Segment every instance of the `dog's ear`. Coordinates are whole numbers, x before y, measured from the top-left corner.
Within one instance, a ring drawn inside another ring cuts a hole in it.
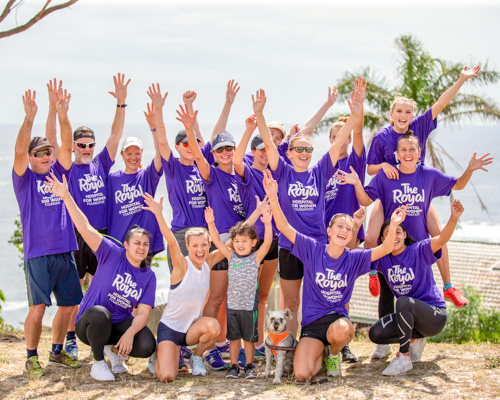
[[[265,318],[267,321],[269,319],[271,310],[267,310]]]
[[[284,312],[287,319],[293,319],[295,316],[293,312],[292,312],[287,308],[283,310],[285,311]]]

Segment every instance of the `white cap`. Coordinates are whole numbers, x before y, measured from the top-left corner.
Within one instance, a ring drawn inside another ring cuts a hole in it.
[[[143,145],[141,141],[136,137],[129,137],[124,140],[121,151],[123,152],[125,150],[129,147],[132,146],[136,146],[140,149],[143,150]]]

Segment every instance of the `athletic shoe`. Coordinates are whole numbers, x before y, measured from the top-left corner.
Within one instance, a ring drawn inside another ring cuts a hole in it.
[[[221,346],[217,346],[216,344],[216,349],[218,350],[221,355],[221,357],[229,357],[229,343],[230,342],[226,341],[225,345]]]
[[[375,297],[379,296],[380,294],[380,283],[377,274],[369,274],[369,290],[371,295]]]
[[[61,352],[57,355],[50,351],[49,357],[49,361],[48,363],[52,365],[62,366],[72,368],[80,368],[82,364],[78,361],[73,359],[65,350],[61,350]]]
[[[245,368],[247,364],[246,363],[246,357],[245,352],[243,348],[241,348],[239,352],[238,359],[238,364],[239,368],[243,369]]]
[[[95,361],[91,369],[90,376],[94,379],[98,381],[114,381],[115,379],[114,375],[113,375],[108,366],[105,360],[100,360],[102,361]]]
[[[33,356],[26,360],[26,362],[23,371],[29,375],[38,376],[45,374],[45,371],[42,366],[38,359],[38,356]]]
[[[470,302],[463,295],[461,290],[458,290],[462,287],[459,285],[454,287],[453,287],[446,290],[444,288],[443,291],[444,299],[447,301],[452,301],[457,308],[460,308],[468,304]]]
[[[234,364],[232,364],[229,369],[226,373],[225,377],[228,378],[236,379],[238,378],[240,373],[240,369],[238,365]]]
[[[107,345],[105,346],[104,347],[104,354],[109,360],[111,364],[111,369],[113,373],[118,374],[124,373],[128,371],[128,367],[125,364],[125,358],[121,355],[117,354],[113,352],[113,345]]]
[[[255,365],[253,364],[247,364],[244,369],[245,377],[247,379],[253,379],[257,378],[257,373],[255,369]]]
[[[342,361],[342,357],[340,353],[336,354],[337,355],[332,355],[330,351],[330,346],[324,349],[327,353],[327,357],[323,361],[324,367],[326,371],[327,376],[332,377],[337,377],[342,376],[342,367],[341,365]]]
[[[213,349],[206,354],[205,359],[205,365],[215,371],[222,370],[229,368],[229,364],[225,362],[224,361],[221,356],[218,350],[214,349]]]
[[[192,375],[195,376],[206,376],[207,372],[203,364],[203,358],[198,356],[192,355],[190,361],[193,367],[192,368]]]
[[[64,350],[75,360],[79,359],[78,358],[78,348],[76,339],[70,339],[72,340],[67,340],[66,343]]]
[[[409,353],[410,359],[413,362],[419,362],[421,359],[421,355],[422,357],[423,350],[426,344],[426,338],[420,338],[415,341],[416,342],[410,343],[409,349]]]
[[[371,356],[371,358],[376,359],[382,359],[388,357],[392,352],[392,350],[391,345],[387,344],[387,345],[378,344],[373,352]]]
[[[348,345],[347,345],[341,350],[342,358],[342,362],[356,363],[358,361],[357,357],[353,354]]]
[[[192,352],[188,347],[182,346],[180,348],[180,353],[181,357],[185,360],[189,360],[193,354],[193,350]]]
[[[254,360],[258,361],[261,360],[265,360],[265,345],[260,346],[262,347],[255,347],[254,356]]]
[[[182,354],[181,353],[179,357],[178,372],[186,372],[188,368],[182,356]]]
[[[151,374],[156,375],[155,368],[155,364],[157,357],[157,351],[156,351],[149,357],[148,362],[148,367]]]
[[[413,369],[413,365],[410,359],[406,358],[402,353],[398,353],[398,354],[390,363],[386,369],[381,373],[384,375],[393,376],[402,374],[409,371]]]

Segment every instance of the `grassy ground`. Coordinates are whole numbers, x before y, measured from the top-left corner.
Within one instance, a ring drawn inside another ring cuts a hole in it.
[[[500,345],[473,345],[427,344],[421,362],[414,364],[414,369],[405,375],[397,377],[383,377],[381,372],[387,364],[388,360],[372,361],[369,357],[374,346],[368,340],[361,338],[355,340],[350,346],[360,360],[357,364],[344,365],[342,378],[330,378],[328,384],[297,386],[291,382],[277,386],[272,385],[272,379],[260,378],[252,381],[240,380],[225,380],[223,372],[209,372],[207,377],[194,377],[189,373],[181,373],[177,381],[170,384],[161,383],[149,373],[146,360],[132,359],[129,365],[129,373],[117,376],[116,382],[102,383],[94,381],[89,374],[92,361],[88,347],[83,345],[81,351],[82,367],[76,370],[47,366],[44,377],[28,378],[22,371],[26,355],[22,333],[0,333],[0,399],[99,399],[103,398],[126,399],[240,399],[329,399],[334,398],[365,399],[500,399]],[[39,351],[41,361],[46,364],[50,347],[50,332],[44,330]],[[262,372],[265,365],[259,364],[258,369]]]

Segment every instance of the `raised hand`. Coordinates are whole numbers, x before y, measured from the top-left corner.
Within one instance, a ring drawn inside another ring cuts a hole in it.
[[[154,129],[156,125],[155,118],[155,110],[153,104],[147,103],[147,111],[144,111],[144,114],[147,122],[151,129]]]
[[[363,80],[365,79],[362,77],[357,78],[359,79],[355,79],[355,86],[354,84],[355,92],[359,93],[361,103],[363,103],[363,102],[365,98],[367,83],[368,82]]]
[[[353,215],[354,222],[356,226],[360,227],[364,222],[366,218],[366,210],[364,206],[361,206]]]
[[[161,196],[159,202],[156,201],[150,194],[146,193],[144,195],[143,193],[143,198],[146,205],[146,207],[142,207],[141,206],[142,210],[146,210],[150,211],[155,215],[161,215],[163,208],[163,202],[164,196]]]
[[[256,129],[257,125],[256,116],[254,115],[250,115],[245,121],[245,126],[247,131],[251,131],[252,132]]]
[[[273,179],[272,175],[270,170],[266,169],[264,171],[263,184],[266,194],[269,199],[277,197],[277,193],[278,187],[277,181]]]
[[[228,82],[227,86],[226,95],[226,101],[231,104],[233,103],[237,94],[240,89],[239,85],[238,87],[238,82],[235,82],[234,79],[233,79]]]
[[[114,92],[109,91],[108,93],[110,94],[117,99],[120,104],[124,104],[122,103],[126,100],[127,94],[127,87],[131,80],[129,78],[126,83],[124,83],[125,79],[125,75],[120,73],[119,72],[117,76],[113,76],[113,80],[115,88]]]
[[[161,94],[159,83],[156,83],[156,89],[154,82],[149,88],[147,92],[147,93],[151,100],[153,105],[156,110],[161,110],[163,107],[166,99],[168,95],[168,91],[167,93],[166,91],[163,97]]]
[[[473,77],[476,77],[480,75],[481,74],[479,65],[475,67],[471,70],[468,70],[468,68],[466,65],[463,70],[461,72],[461,76],[465,78],[467,80]]]
[[[328,87],[328,93],[327,102],[330,107],[334,105],[338,96],[338,90],[336,86],[331,87],[333,88]]]
[[[255,98],[253,94],[252,96],[252,100],[254,113],[261,112],[263,111],[265,104],[267,99],[265,95],[265,90],[261,89],[256,92]]]
[[[178,105],[180,109],[176,111],[179,117],[175,119],[181,122],[182,122],[186,129],[190,128],[192,129],[196,120],[197,115],[199,110],[195,110],[193,115],[190,114],[188,110],[186,103],[184,108],[182,105]]]
[[[469,163],[468,169],[473,172],[479,169],[483,170],[487,172],[488,170],[483,167],[486,165],[488,165],[492,163],[494,158],[492,157],[488,157],[491,153],[487,153],[480,157],[481,158],[476,158],[476,152],[474,152],[472,157]]]
[[[256,209],[260,209],[262,214],[262,212],[263,208],[269,205],[269,200],[267,194],[261,202],[259,196],[255,195],[256,203]]]
[[[352,92],[351,93],[351,98],[348,102],[349,107],[351,111],[351,115],[355,116],[359,116],[362,112],[362,104],[361,93],[358,91],[354,91]]]
[[[57,101],[57,94],[56,94],[62,87],[62,81],[60,80],[58,86],[57,83],[57,79],[55,78],[54,77],[52,81],[51,79],[47,85],[49,101],[50,106],[51,105],[55,105]]]
[[[268,205],[266,205],[262,210],[262,215],[260,218],[261,222],[265,224],[271,224],[272,220],[272,211],[270,206]]]
[[[35,117],[37,110],[37,105],[35,100],[36,98],[36,91],[31,92],[29,88],[22,97],[26,117],[33,118]]]
[[[457,219],[462,215],[464,211],[464,207],[460,201],[459,199],[455,199],[452,204],[451,207],[451,218],[455,220],[459,220]]]
[[[352,165],[350,168],[351,172],[349,173],[339,170],[334,174],[335,179],[336,179],[338,184],[342,185],[349,184],[355,185],[359,182],[360,184],[360,180],[357,172],[353,169]]]
[[[399,171],[397,168],[390,164],[386,162],[383,162],[382,164],[382,168],[387,178],[393,180],[399,179]]]
[[[206,219],[207,224],[213,223],[215,222],[215,218],[213,213],[213,209],[209,206],[207,206],[204,211],[205,221]]]
[[[391,220],[391,226],[397,227],[400,224],[405,220],[406,212],[408,205],[404,205],[400,207],[399,207],[392,213]]]
[[[57,114],[60,116],[63,115],[67,115],[69,109],[69,105],[71,97],[71,95],[66,91],[68,90],[64,89],[60,88],[56,93],[57,100],[55,105]]]
[[[51,175],[46,177],[47,181],[46,180],[45,184],[47,187],[47,191],[61,198],[65,198],[64,197],[68,192],[68,188],[67,181],[65,175],[62,176],[63,181],[61,182],[58,180],[56,176],[52,173],[49,174]]]
[[[185,92],[184,93],[182,99],[184,104],[191,104],[191,106],[196,99],[197,95],[197,94],[194,90],[189,90]]]

